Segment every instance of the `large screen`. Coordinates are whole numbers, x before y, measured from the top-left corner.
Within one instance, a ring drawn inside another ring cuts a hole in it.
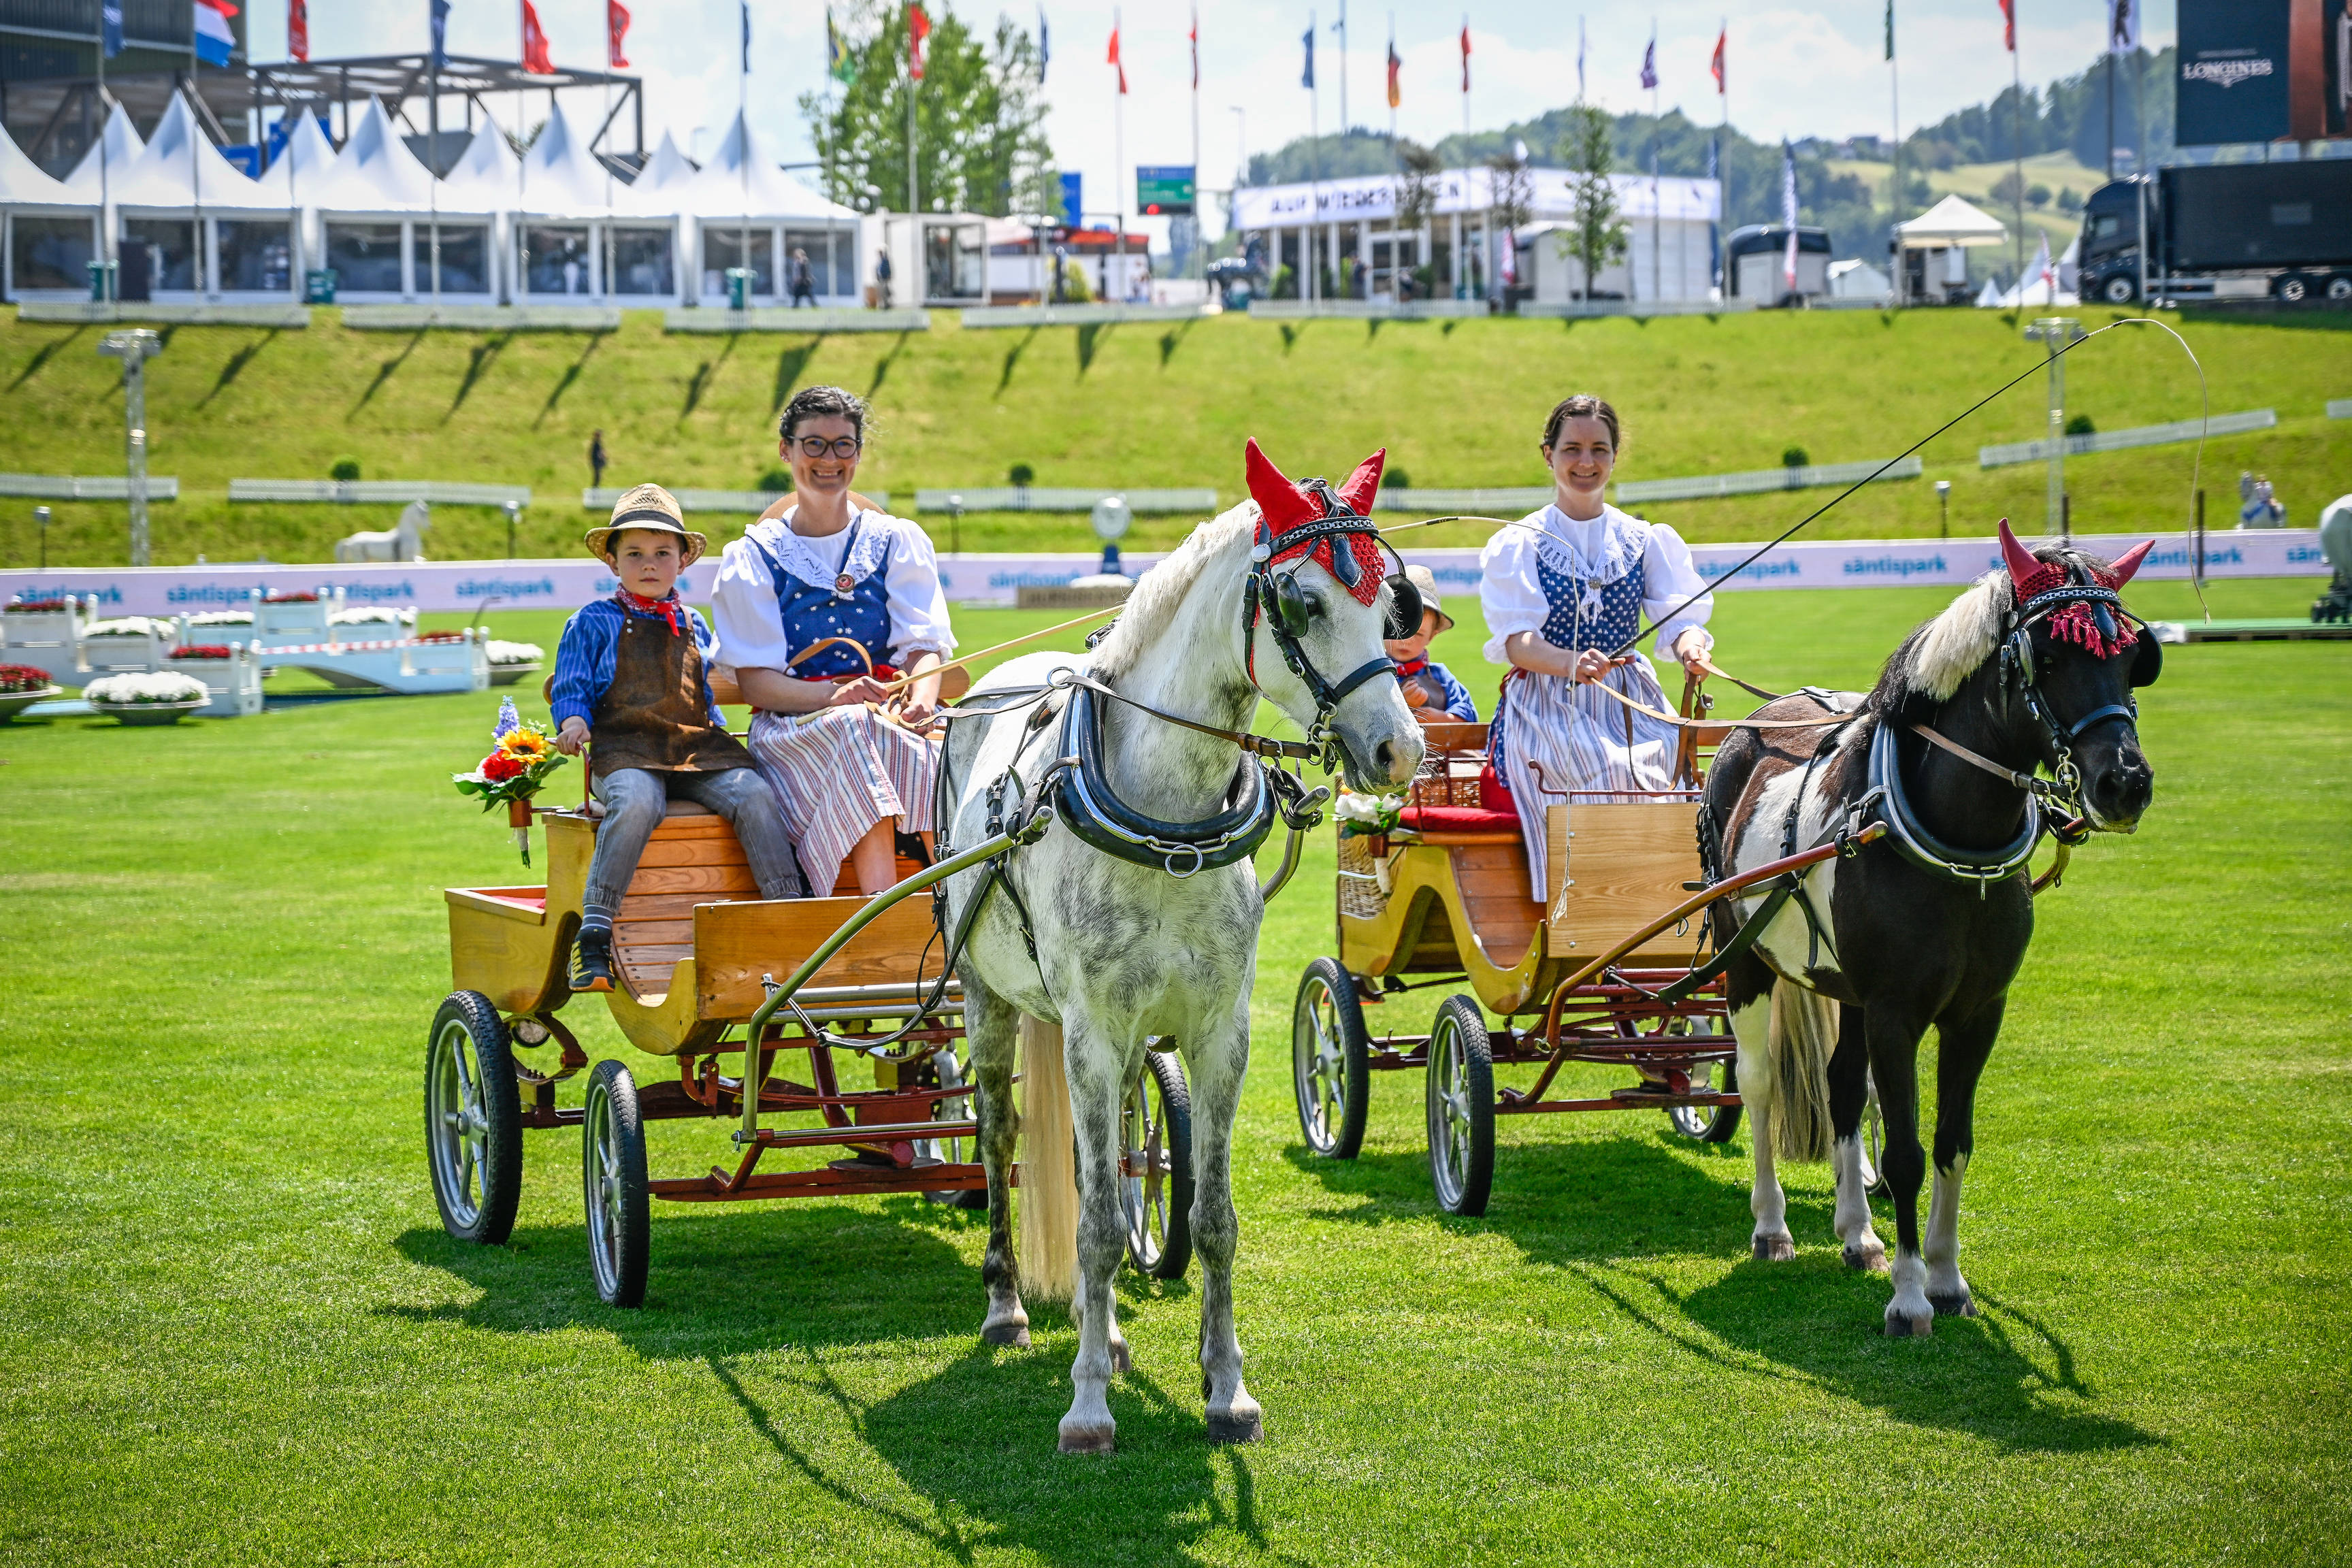
[[[2184,146],[2315,140],[2352,134],[2352,8],[2346,0],[2179,0],[2179,63],[2176,141]]]

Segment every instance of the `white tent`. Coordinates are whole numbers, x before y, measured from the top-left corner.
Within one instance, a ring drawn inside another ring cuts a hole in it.
[[[586,148],[558,103],[523,156],[520,193],[509,205],[518,304],[528,299],[599,297],[604,293],[598,259],[604,248],[602,220],[608,216],[624,184],[611,175]]]
[[[5,223],[4,291],[13,300],[27,290],[40,294],[86,298],[89,290],[87,266],[95,253],[99,216],[96,199],[81,200],[67,184],[44,172],[26,156],[11,136],[0,132],[0,220]]]
[[[697,175],[677,191],[676,211],[695,226],[700,297],[708,304],[724,304],[726,271],[745,265],[753,272],[752,296],[774,302],[787,296],[788,276],[775,265],[780,256],[789,260],[794,249],[806,252],[819,300],[836,305],[854,304],[860,270],[858,260],[859,214],[817,194],[782,173],[739,113],[716,152]]]
[[[283,163],[257,181],[229,161],[203,130],[185,93],[175,93],[147,143],[127,169],[110,174],[110,198],[118,215],[121,298],[155,298],[178,295],[187,300],[284,299],[295,290],[292,204]]]
[[[1975,302],[1976,307],[1981,309],[2003,308],[2004,297],[1996,281],[1988,279],[1977,297]]]
[[[518,190],[519,164],[501,129],[486,116],[475,132],[466,152],[441,181],[441,199],[446,204],[475,211],[507,211],[522,199]]]
[[[144,147],[127,110],[118,103],[107,118],[99,139],[63,182],[77,201],[95,205],[101,199],[102,186],[110,195],[113,180],[128,169]]]
[[[485,189],[451,190],[435,180],[394,127],[379,100],[370,98],[331,169],[304,194],[305,205],[318,214],[324,263],[336,273],[338,300],[373,302],[435,298],[466,303],[483,303],[497,298],[494,238],[499,205]],[[434,265],[437,254],[440,288],[436,290]]]
[[[1986,246],[2007,244],[2009,236],[2005,226],[1957,195],[1949,195],[1918,216],[1895,226],[1904,247],[1927,249]]]
[[[636,213],[674,216],[678,207],[676,200],[659,194],[677,192],[696,177],[698,171],[678,149],[671,134],[665,130],[659,143],[634,181],[616,195],[616,205]]]
[[[667,131],[633,183],[614,185],[605,243],[601,253],[604,288],[609,296],[681,298],[679,258],[688,254],[687,226],[679,215],[686,205],[685,191],[698,174]]]

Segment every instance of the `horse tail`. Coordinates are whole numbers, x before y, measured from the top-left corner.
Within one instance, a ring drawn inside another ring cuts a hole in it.
[[[1774,983],[1767,1036],[1765,1082],[1756,1096],[1772,1139],[1775,1160],[1818,1163],[1831,1158],[1832,1129],[1827,1072],[1839,1031],[1838,1003],[1811,989],[1780,977]]]
[[[1023,1085],[1018,1221],[1018,1264],[1023,1291],[1034,1298],[1067,1300],[1075,1297],[1077,1266],[1076,1232],[1079,1205],[1076,1177],[1076,1141],[1060,1028],[1024,1014],[1019,1029]]]

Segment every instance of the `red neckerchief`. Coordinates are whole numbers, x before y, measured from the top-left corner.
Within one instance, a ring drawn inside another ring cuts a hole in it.
[[[647,617],[659,616],[667,620],[674,636],[683,635],[685,629],[683,607],[678,601],[674,589],[663,598],[658,600],[643,597],[625,588],[620,588],[615,595],[616,601],[627,610],[633,610]]]
[[[1429,661],[1425,658],[1395,663],[1396,673],[1400,679],[1419,674],[1428,668]]]

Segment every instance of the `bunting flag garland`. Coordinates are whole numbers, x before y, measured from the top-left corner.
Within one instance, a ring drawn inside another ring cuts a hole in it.
[[[626,69],[631,68],[625,52],[625,37],[631,22],[630,13],[616,0],[607,0],[608,68],[614,69]]]
[[[1401,105],[1401,91],[1400,79],[1401,61],[1391,38],[1388,47],[1387,58],[1387,101],[1390,108],[1396,110]]]
[[[1719,34],[1711,59],[1710,68],[1719,97],[1727,92],[1727,25]]]
[[[309,59],[309,44],[307,26],[307,0],[289,0],[288,43],[289,58],[298,63],[307,63]]]
[[[1129,89],[1121,58],[1118,26],[1115,25],[1109,37],[1107,62],[1114,67],[1117,72],[1117,91],[1121,95],[1126,95]]]
[[[521,37],[520,68],[525,72],[538,74],[553,74],[554,70],[550,55],[548,41],[531,0],[520,0]]]
[[[1646,48],[1641,70],[1640,84],[1643,89],[1655,89],[1659,84],[1655,65],[1655,41],[1654,37]]]
[[[2004,47],[2007,51],[2014,53],[2016,49],[2015,0],[1998,0],[2004,20]]]
[[[227,19],[237,14],[238,7],[228,0],[193,0],[193,37],[195,54],[201,63],[218,68],[229,66],[236,47],[235,36]]]
[[[1459,42],[1462,63],[1462,91],[1465,96],[1471,91],[1470,61],[1472,47],[1470,30],[1465,17],[1460,35]]]
[[[910,79],[918,83],[924,79],[927,52],[927,43],[932,25],[921,4],[910,4],[908,12]]]

